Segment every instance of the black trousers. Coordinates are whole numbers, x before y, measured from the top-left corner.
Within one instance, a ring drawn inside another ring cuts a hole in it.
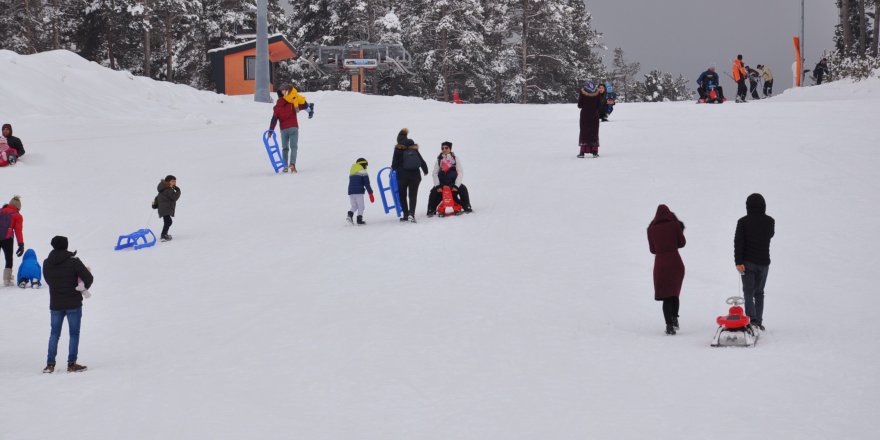
[[[0,246],[2,249],[5,259],[5,268],[10,269],[13,267],[13,253],[14,237],[7,238],[9,239],[0,240]]]
[[[680,305],[678,297],[664,298],[662,307],[665,321],[666,325],[672,325],[677,321],[679,310],[679,305]]]
[[[162,217],[164,225],[162,230],[161,237],[164,237],[168,235],[169,228],[170,228],[173,222],[172,218],[169,214],[168,216],[164,216]]]
[[[438,192],[437,190],[442,188],[442,186],[436,186],[431,189],[428,201],[428,214],[434,213],[442,200],[442,192]],[[464,208],[470,208],[469,194],[466,186],[462,184],[459,186],[458,191],[453,191],[453,199]]]
[[[701,99],[708,99],[708,94],[705,88],[701,87],[698,87],[698,92]],[[716,86],[715,89],[717,96],[718,99],[722,101],[724,100],[723,91],[722,87],[720,86]]]
[[[745,100],[747,95],[747,88],[745,83],[745,79],[744,78],[738,81],[737,82],[737,95],[740,99]]]
[[[760,99],[760,97],[758,94],[758,82],[756,81],[750,81],[750,92],[753,99]]]
[[[764,82],[763,91],[764,96],[767,97],[771,95],[772,95],[773,80],[769,80]]]
[[[409,170],[399,170],[397,173],[397,178],[400,202],[404,216],[411,215],[415,216],[415,210],[418,192],[418,188],[421,181],[421,175],[419,170],[407,171]]]

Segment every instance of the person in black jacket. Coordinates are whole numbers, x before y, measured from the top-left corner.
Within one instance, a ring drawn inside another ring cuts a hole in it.
[[[157,188],[158,194],[157,198],[158,204],[158,215],[162,218],[164,223],[160,238],[163,242],[172,240],[172,236],[168,234],[169,229],[173,222],[171,218],[175,215],[176,201],[180,198],[181,192],[180,188],[176,185],[176,177],[172,175],[168,175],[164,179],[160,181]]]
[[[442,200],[442,188],[447,185],[451,188],[454,201],[463,207],[464,213],[472,213],[468,190],[466,186],[462,183],[464,172],[460,158],[455,155],[452,151],[452,142],[446,141],[441,144],[441,152],[436,161],[432,173],[434,185],[429,194],[427,216],[432,217],[437,214],[437,208]]]
[[[17,151],[17,157],[20,158],[25,154],[25,150],[21,141],[20,138],[16,137],[12,135],[12,127],[10,123],[6,123],[2,125],[2,136],[6,138],[9,146]]]
[[[428,167],[418,150],[419,146],[412,140],[408,138],[408,129],[404,128],[399,132],[393,156],[391,167],[396,173],[402,214],[400,221],[409,221],[415,223],[415,211],[419,185],[421,181],[420,168],[424,175],[428,175]]]
[[[47,362],[43,372],[50,373],[54,372],[56,354],[64,319],[67,318],[70,335],[67,372],[79,372],[87,370],[86,366],[77,364],[78,350],[83,297],[81,292],[76,289],[81,279],[86,290],[93,284],[93,276],[81,261],[76,257],[76,252],[68,252],[68,238],[61,236],[56,236],[50,241],[53,249],[43,263],[43,275],[46,282],[49,286],[50,299],[51,329],[48,347]]]
[[[769,252],[770,242],[775,233],[775,220],[766,214],[766,202],[761,194],[755,193],[748,196],[746,203],[747,215],[738,220],[735,233],[734,244],[734,255],[736,268],[741,274],[746,313],[751,319],[751,323],[759,329],[763,330],[764,289],[769,269],[770,259]]]
[[[813,75],[815,79],[817,85],[823,84],[822,83],[825,75],[828,74],[827,58],[823,58],[815,67],[813,70]]]

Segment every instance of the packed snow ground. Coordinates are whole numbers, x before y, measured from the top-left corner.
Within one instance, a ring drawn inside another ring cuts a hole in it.
[[[64,51],[22,56],[0,50],[0,121],[11,122],[28,150],[20,164],[0,170],[0,200],[22,194],[25,242],[44,259],[53,235],[65,235],[96,276],[92,298],[85,301],[79,360],[90,367],[86,373],[42,375],[49,330],[48,290],[0,288],[0,439],[34,439],[65,434],[68,438],[517,439],[741,439],[867,439],[876,436],[875,410],[880,400],[876,325],[880,230],[877,116],[880,80],[829,84],[746,105],[622,104],[601,128],[601,159],[576,159],[578,110],[575,105],[455,105],[402,97],[375,97],[344,93],[306,93],[316,105],[316,118],[302,121],[297,175],[274,175],[260,141],[272,107],[110,71]],[[417,224],[400,224],[377,204],[368,205],[365,228],[346,225],[348,168],[358,156],[369,159],[371,175],[390,163],[396,131],[407,126],[429,161],[449,139],[464,162],[476,214],[444,219],[424,217],[429,182],[422,180]],[[740,292],[732,257],[733,231],[750,192],[762,192],[777,223],[766,300],[766,333],[755,349],[710,349],[715,317],[726,310],[725,299]],[[652,262],[644,233],[659,203],[667,203],[687,225],[680,334],[664,336],[660,303],[653,301]],[[149,207],[159,178],[174,173],[182,190],[170,242],[139,251],[113,252],[117,235],[162,224]],[[66,323],[57,361],[65,362],[68,340]]]

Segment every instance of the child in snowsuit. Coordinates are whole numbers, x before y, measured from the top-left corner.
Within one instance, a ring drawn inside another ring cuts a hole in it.
[[[4,167],[6,166],[15,164],[17,160],[18,155],[17,150],[9,145],[6,137],[0,135],[0,167]]]
[[[355,211],[357,215],[356,221],[358,225],[363,225],[367,224],[363,220],[364,206],[365,208],[364,197],[366,191],[369,195],[370,200],[373,204],[375,200],[367,171],[368,161],[363,158],[358,158],[355,163],[351,166],[349,177],[349,182],[348,193],[352,209],[347,212],[347,221],[352,224]]]
[[[28,287],[28,283],[33,288],[41,287],[42,272],[41,267],[37,259],[35,251],[32,249],[28,249],[25,253],[18,270],[17,279],[17,283],[19,287],[24,288]]]

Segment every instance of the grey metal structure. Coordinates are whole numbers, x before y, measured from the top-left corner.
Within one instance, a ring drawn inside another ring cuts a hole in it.
[[[257,27],[256,50],[255,78],[254,101],[268,103],[272,102],[269,91],[270,78],[269,67],[268,33],[267,14],[267,0],[257,0]]]
[[[412,60],[411,56],[401,44],[389,43],[371,43],[364,41],[358,41],[339,46],[308,45],[302,48],[299,59],[318,71],[325,74],[347,71],[353,71],[359,69],[344,66],[345,59],[354,60],[376,60],[375,67],[370,62],[369,69],[384,70],[393,70],[407,74],[414,74],[409,69]]]

